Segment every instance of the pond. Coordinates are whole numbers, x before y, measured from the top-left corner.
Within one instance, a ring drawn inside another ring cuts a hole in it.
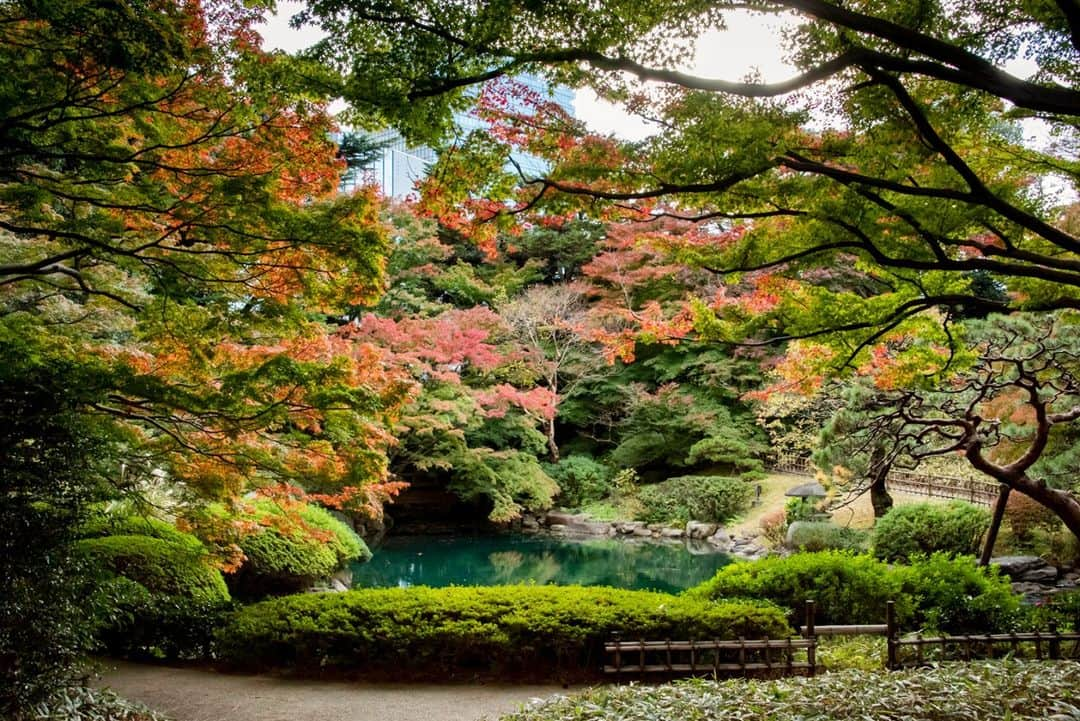
[[[540,536],[495,535],[491,536],[406,536],[390,537],[374,550],[373,558],[369,562],[352,566],[354,587],[385,587],[516,584],[520,583],[598,585],[629,589],[648,589],[677,593],[712,577],[717,570],[731,561],[730,556],[713,552],[707,545],[689,546],[682,544],[637,543],[612,539],[575,539]]]

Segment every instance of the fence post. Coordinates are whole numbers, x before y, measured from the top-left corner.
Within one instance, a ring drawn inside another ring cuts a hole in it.
[[[1058,631],[1058,627],[1056,621],[1050,621],[1049,628],[1051,636],[1049,642],[1049,657],[1054,660],[1060,660],[1061,656],[1061,640]]]
[[[612,636],[615,647],[615,652],[614,663],[616,670],[616,683],[621,685],[622,679],[622,665],[621,642],[621,634],[618,632],[614,632]]]
[[[898,668],[898,646],[897,642],[898,630],[896,626],[895,611],[895,602],[891,600],[887,602],[886,609],[887,643],[887,669],[894,670]]]
[[[806,618],[804,630],[804,635],[809,639],[810,643],[807,649],[808,674],[811,678],[816,675],[816,643],[815,620],[815,601],[808,598],[805,602],[805,612]]]

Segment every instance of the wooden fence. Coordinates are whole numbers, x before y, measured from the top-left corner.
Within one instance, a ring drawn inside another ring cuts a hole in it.
[[[671,641],[623,640],[617,635],[604,647],[607,658],[603,670],[621,680],[633,678],[705,675],[717,678],[735,676],[813,676],[818,672],[817,655],[818,640],[822,637],[848,635],[884,635],[887,640],[886,668],[894,670],[924,666],[939,661],[967,661],[998,658],[1005,656],[1046,660],[1080,659],[1080,633],[1059,633],[1053,623],[1046,632],[925,636],[903,637],[895,618],[895,602],[887,602],[886,624],[841,625],[815,625],[815,603],[807,600],[805,608],[805,622],[799,638]]]
[[[890,472],[886,479],[887,486],[891,490],[930,497],[964,500],[979,505],[992,505],[998,496],[1000,485],[993,481],[918,473],[910,471],[897,470]],[[807,458],[790,455],[781,455],[771,467],[775,471],[800,475],[813,476],[815,471]]]

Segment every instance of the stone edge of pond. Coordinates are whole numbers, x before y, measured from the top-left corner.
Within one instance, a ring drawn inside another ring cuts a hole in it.
[[[719,524],[695,521],[690,521],[683,527],[666,526],[662,524],[623,520],[609,521],[598,520],[586,514],[577,514],[557,510],[539,514],[524,513],[513,529],[524,534],[547,534],[557,537],[608,537],[637,542],[699,542],[713,552],[722,553],[741,559],[753,560],[775,553],[753,536],[740,536],[731,533]]]

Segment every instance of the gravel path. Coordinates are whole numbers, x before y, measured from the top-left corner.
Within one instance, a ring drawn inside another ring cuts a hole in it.
[[[179,721],[477,721],[483,718],[495,719],[518,708],[533,698],[567,692],[559,686],[520,686],[488,684],[458,684],[436,685],[299,680],[262,676],[220,674],[209,670],[142,665],[111,661],[106,663],[100,684],[111,688],[122,697],[138,701]]]

